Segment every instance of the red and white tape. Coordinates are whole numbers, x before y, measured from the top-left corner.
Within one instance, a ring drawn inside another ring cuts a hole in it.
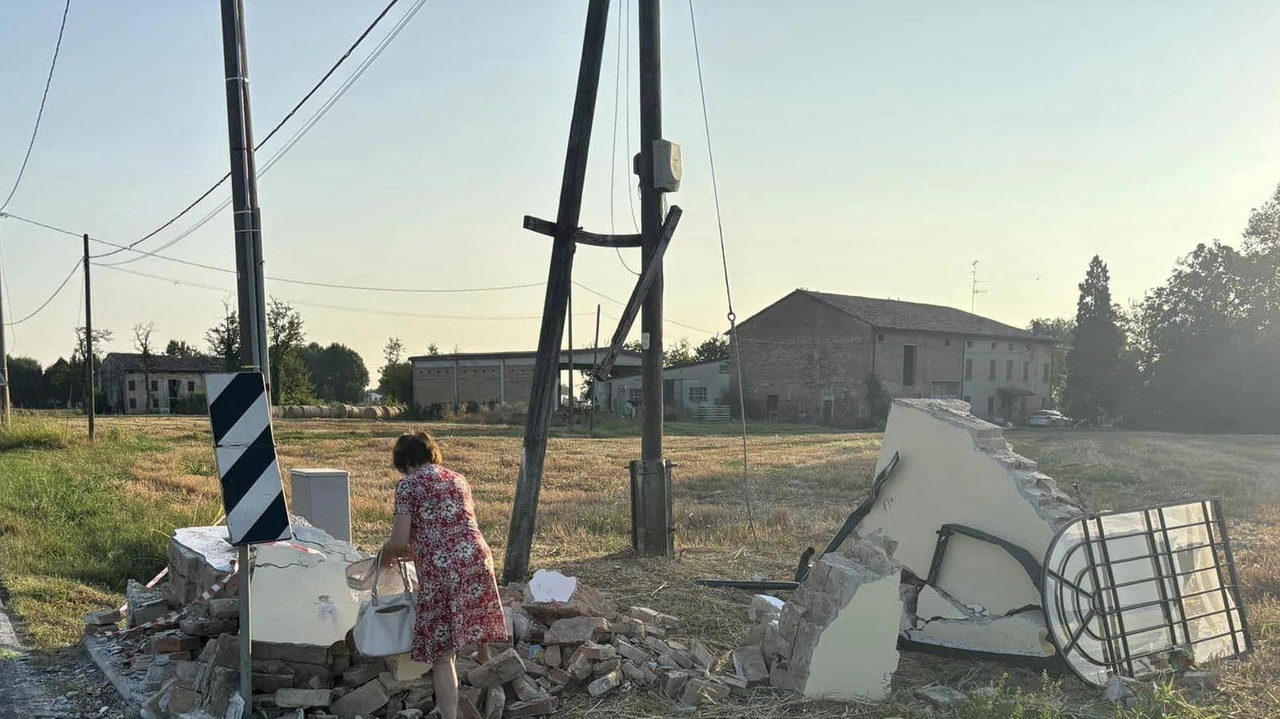
[[[229,573],[202,593],[198,599],[182,608],[167,613],[151,621],[121,630],[114,630],[92,634],[97,638],[109,638],[146,630],[153,627],[171,624],[196,605],[206,603],[215,595],[221,592],[232,578],[237,574],[238,569],[234,560]],[[158,581],[159,576],[153,582]],[[149,588],[154,584],[148,584]]]

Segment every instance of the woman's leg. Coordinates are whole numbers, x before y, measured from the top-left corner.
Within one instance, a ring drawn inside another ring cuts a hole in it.
[[[432,670],[434,686],[436,707],[440,713],[441,719],[457,719],[458,709],[458,683],[453,653],[439,658],[433,664]]]

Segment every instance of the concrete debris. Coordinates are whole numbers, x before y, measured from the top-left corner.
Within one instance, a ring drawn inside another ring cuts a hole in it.
[[[973,618],[974,612],[965,607],[930,585],[923,585],[916,596],[916,606],[915,615],[922,623],[938,619],[952,619],[961,620]]]
[[[540,569],[536,571],[529,582],[527,591],[533,602],[569,602],[577,588],[578,580],[553,570]]]
[[[1103,687],[1103,693],[1104,699],[1113,704],[1129,707],[1135,706],[1138,700],[1132,688],[1134,680],[1126,677],[1112,676]]]
[[[949,708],[968,699],[967,694],[943,685],[930,685],[916,689],[916,696],[941,709]]]

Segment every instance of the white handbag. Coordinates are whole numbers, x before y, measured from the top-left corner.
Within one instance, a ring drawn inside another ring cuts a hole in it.
[[[403,563],[396,561],[405,592],[387,596],[379,596],[377,576],[382,566],[380,551],[374,569],[371,596],[361,604],[353,631],[353,637],[357,650],[365,656],[382,657],[408,653],[411,649],[416,613],[415,600]]]

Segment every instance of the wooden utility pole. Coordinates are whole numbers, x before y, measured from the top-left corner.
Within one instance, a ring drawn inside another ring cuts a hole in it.
[[[234,229],[242,367],[247,370],[261,372],[270,389],[270,379],[260,218],[259,214],[245,38],[243,0],[221,0],[221,11],[225,80],[234,217]],[[240,692],[247,712],[252,706],[251,627],[251,601],[250,594],[252,559],[248,544],[239,547],[238,576],[240,622],[239,629]]]
[[[2,279],[0,279],[0,427],[8,428],[10,421],[10,401],[9,372],[7,362],[7,355],[6,332],[4,320],[4,308]]]
[[[570,397],[568,423],[570,430],[574,425],[574,415],[576,408],[576,398],[574,382],[574,350],[573,325],[572,284],[571,284],[567,301],[567,336],[568,348],[567,357],[569,366],[568,373],[568,384]]]
[[[84,332],[85,356],[85,404],[88,421],[88,435],[91,442],[95,439],[95,390],[93,362],[94,354],[93,346],[91,274],[90,269],[89,236],[86,232],[83,236],[83,260],[85,308],[85,328]]]
[[[643,298],[642,333],[642,436],[641,461],[632,464],[633,544],[636,550],[652,554],[670,554],[673,549],[669,466],[663,457],[664,392],[663,375],[663,305],[662,242],[665,200],[655,183],[654,145],[662,139],[660,0],[640,0],[638,8],[639,30],[640,151],[638,168],[641,200],[642,275],[652,275],[652,282]]]
[[[571,274],[580,214],[590,139],[606,35],[609,0],[591,0],[588,7],[578,79],[565,162],[545,299],[518,480],[504,564],[503,582],[523,581],[528,572],[547,440],[547,431],[554,403],[559,366],[559,353],[572,280]]]
[[[588,399],[589,403],[589,432],[594,434],[595,416],[597,409],[595,399],[598,394],[598,383],[601,379],[596,377],[592,379],[591,391],[591,395]],[[593,367],[597,366],[599,362],[599,344],[601,309],[601,305],[597,303],[597,308],[595,326],[595,332],[593,346]]]

